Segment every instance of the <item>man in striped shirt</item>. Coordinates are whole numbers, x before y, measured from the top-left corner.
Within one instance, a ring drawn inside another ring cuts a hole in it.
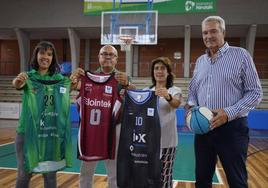
[[[211,125],[211,131],[203,135],[195,135],[196,185],[197,188],[205,188],[212,187],[212,180],[218,155],[226,174],[229,187],[234,188],[248,187],[247,178],[246,162],[249,139],[247,120],[247,116],[250,110],[254,109],[260,102],[262,98],[262,90],[259,78],[252,58],[248,52],[244,48],[230,46],[224,41],[225,31],[225,22],[220,16],[209,16],[202,21],[202,33],[203,41],[207,49],[206,53],[197,59],[196,65],[193,77],[189,84],[189,94],[186,106],[186,110],[193,106],[205,106],[212,110],[214,116],[210,123]]]

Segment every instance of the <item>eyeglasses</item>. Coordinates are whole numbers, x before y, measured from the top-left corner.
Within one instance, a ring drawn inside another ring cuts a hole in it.
[[[113,58],[117,57],[117,55],[113,53],[102,52],[104,53],[100,53],[100,55],[106,58],[106,57],[110,57]]]

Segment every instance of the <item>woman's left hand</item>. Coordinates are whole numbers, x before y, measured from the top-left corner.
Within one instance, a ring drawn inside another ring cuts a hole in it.
[[[159,88],[155,90],[155,94],[160,97],[169,98],[169,94],[167,89],[165,88]]]

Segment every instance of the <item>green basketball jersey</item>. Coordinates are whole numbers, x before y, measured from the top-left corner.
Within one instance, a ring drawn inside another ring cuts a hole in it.
[[[39,80],[37,77],[29,75],[29,79],[27,81],[24,89],[23,106],[21,117],[21,124],[24,124],[24,145],[25,169],[29,172],[45,172],[56,171],[71,166],[72,156],[70,109],[70,100],[69,96],[70,90],[70,80],[63,76],[61,80]]]

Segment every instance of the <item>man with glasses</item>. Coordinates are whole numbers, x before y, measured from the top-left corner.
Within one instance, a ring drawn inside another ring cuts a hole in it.
[[[96,73],[112,74],[114,71],[116,80],[118,81],[121,86],[121,88],[132,88],[136,86],[132,85],[131,84],[129,78],[126,74],[127,73],[121,72],[119,71],[115,68],[117,63],[118,57],[118,53],[116,49],[111,45],[105,45],[100,49],[98,57],[99,57],[99,60],[100,66],[96,71]],[[74,89],[80,89],[80,83],[78,80],[81,75],[85,75],[85,71],[83,69],[79,68],[77,68],[72,74],[70,77],[71,81],[72,79]]]
[[[130,80],[126,73],[118,71],[115,67],[117,63],[118,57],[118,52],[113,46],[109,45],[104,45],[100,50],[98,55],[99,59],[100,67],[96,71],[96,73],[101,73],[108,74],[115,73],[115,78],[118,82],[118,93],[122,93],[123,89],[127,89],[130,88],[134,89],[136,87],[130,83]],[[80,180],[79,187],[84,188],[93,187],[93,178],[97,161],[82,161],[80,171]],[[107,172],[108,178],[108,188],[117,188],[116,179],[116,160],[104,160]],[[77,68],[70,77],[74,89],[80,90],[81,84],[78,78],[82,75],[85,76],[85,72],[82,68]],[[117,151],[117,147],[119,139],[120,125],[116,125],[116,153]]]

